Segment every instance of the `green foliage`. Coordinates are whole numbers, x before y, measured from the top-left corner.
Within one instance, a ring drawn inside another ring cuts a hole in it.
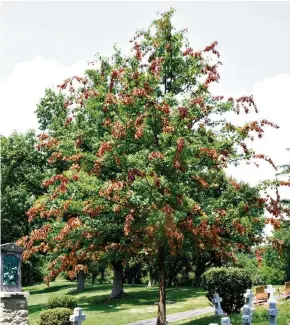
[[[287,247],[287,240],[283,244],[282,249],[280,252],[271,245],[263,246],[264,252],[261,265],[258,265],[258,262],[254,254],[237,254],[237,262],[233,264],[237,267],[243,268],[248,271],[251,276],[252,281],[253,285],[268,284],[276,285],[283,284],[288,278],[287,270],[288,272],[290,266],[289,261],[286,257],[289,255],[287,249],[283,249]],[[288,235],[288,232],[283,238],[283,225],[282,228],[275,232],[275,236],[278,236],[274,239],[282,238],[286,239]]]
[[[143,280],[143,278],[146,274],[146,268],[144,264],[144,263],[137,261],[134,259],[129,260],[129,261],[124,269],[124,274],[123,278],[125,282],[132,285],[135,284],[141,284]]]
[[[55,309],[50,309],[42,311],[40,314],[40,320],[39,325],[65,325],[66,322],[69,321],[69,318],[72,313],[72,310],[68,308],[53,308]]]
[[[62,308],[66,308],[73,309],[77,307],[77,300],[75,297],[71,296],[58,296],[56,297],[50,297],[46,305],[46,309]]]
[[[285,275],[286,273],[281,267],[277,268],[274,266],[262,265],[259,273],[260,273],[261,278],[263,283],[268,284],[276,285],[284,283],[286,278]]]
[[[22,263],[21,267],[22,285],[30,285],[42,281],[45,274],[44,265],[44,260],[43,256],[35,255],[28,261],[29,260],[24,260]]]
[[[33,226],[27,222],[27,217],[25,213],[39,196],[45,192],[40,183],[45,177],[47,169],[47,157],[46,153],[40,152],[35,149],[37,142],[35,134],[32,130],[24,134],[14,133],[7,137],[1,136],[1,228],[6,231],[2,231],[1,242],[14,242],[24,235],[28,235]]]
[[[255,253],[241,253],[236,255],[237,259],[237,261],[231,265],[233,265],[233,266],[247,270],[251,277],[252,283],[253,285],[257,285],[264,284],[264,282],[261,277],[260,271],[261,269],[258,264],[258,262],[254,254]]]
[[[277,264],[278,262],[281,269],[281,265],[282,266],[285,272],[285,280],[288,281],[290,280],[290,220],[284,220],[281,222],[281,226],[280,229],[276,230],[274,233],[274,239],[282,241],[282,245],[278,246],[280,247],[280,251],[278,251],[278,255],[279,257],[277,260]]]
[[[61,127],[67,117],[66,111],[63,109],[64,101],[64,97],[61,93],[57,93],[50,89],[45,89],[45,95],[40,101],[40,102],[37,106],[36,112],[40,130],[45,130],[48,128],[53,129],[57,129]]]
[[[239,312],[241,308],[244,304],[244,294],[246,290],[252,288],[252,283],[250,275],[246,270],[238,268],[230,267],[219,267],[215,268],[212,268],[203,274],[203,283],[204,287],[208,290],[207,297],[211,302],[214,294],[218,293],[223,300],[221,304],[223,309],[225,313]]]
[[[260,271],[259,270],[263,283],[268,284],[283,284],[287,280],[286,275],[287,269],[290,265],[287,265],[287,253],[283,255],[283,251],[279,251],[270,245],[265,247],[265,251],[263,255],[263,259]],[[282,229],[277,231],[277,236],[276,241],[280,236],[280,239],[289,237],[289,234],[284,238]]]

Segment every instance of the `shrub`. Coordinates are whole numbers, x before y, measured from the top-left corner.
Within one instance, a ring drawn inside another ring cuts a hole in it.
[[[64,308],[75,309],[73,308],[77,307],[77,300],[75,297],[67,296],[62,296],[60,297],[50,297],[46,305],[46,309]]]
[[[239,312],[241,308],[244,304],[244,294],[246,290],[252,287],[252,283],[250,274],[246,270],[238,268],[232,267],[215,267],[217,268],[212,268],[206,272],[204,274],[202,278],[204,288],[208,290],[207,297],[210,301],[212,301],[214,293],[218,293],[223,300],[221,304],[224,312],[228,313]]]
[[[68,320],[69,322],[69,317],[72,313],[72,310],[68,308],[55,308],[53,309],[49,309],[45,310],[40,313],[40,320],[39,325],[65,325]]]

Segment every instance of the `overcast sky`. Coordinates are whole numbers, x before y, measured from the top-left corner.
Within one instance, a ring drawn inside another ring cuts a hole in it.
[[[136,30],[147,27],[154,17],[157,11],[163,11],[172,7],[177,10],[173,21],[178,28],[188,28],[191,45],[195,49],[202,49],[217,39],[223,65],[221,72],[221,82],[213,90],[219,94],[238,95],[253,94],[260,111],[259,118],[266,118],[280,125],[279,131],[268,129],[266,135],[256,146],[257,150],[270,155],[278,165],[289,161],[289,155],[284,148],[290,147],[290,133],[289,129],[290,113],[290,2],[132,2],[61,2],[56,2],[2,2],[1,9],[1,82],[0,86],[1,114],[1,134],[8,135],[15,129],[21,131],[37,127],[35,115],[36,104],[44,92],[45,87],[54,87],[66,78],[83,72],[87,61],[92,59],[96,52],[109,56],[114,42],[125,50],[129,48],[128,42]],[[261,162],[261,168],[241,167],[231,170],[235,177],[254,183],[261,179],[274,177],[275,173],[272,169]],[[249,118],[256,119],[256,115]]]

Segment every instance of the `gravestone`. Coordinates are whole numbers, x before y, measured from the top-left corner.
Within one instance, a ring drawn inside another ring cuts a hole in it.
[[[224,313],[221,307],[221,303],[222,299],[223,298],[219,297],[219,294],[215,293],[213,297],[212,303],[213,302],[215,306],[215,315],[220,315],[218,316],[224,315]]]
[[[254,295],[252,290],[251,289],[247,289],[245,294],[244,295],[245,301],[245,305],[248,305],[251,309],[251,311],[254,311],[255,309],[253,306],[253,301],[255,296]]]
[[[231,322],[229,317],[225,317],[221,318],[221,325],[231,325]]]
[[[286,298],[290,297],[290,282],[286,282],[285,285],[285,298]]]
[[[270,301],[269,302],[269,307],[268,314],[270,319],[270,323],[268,324],[273,325],[277,325],[277,319],[278,311],[276,301],[272,301],[274,300]]]
[[[22,253],[24,249],[13,243],[1,244],[0,249],[1,254],[0,259],[0,296],[1,300],[0,311],[0,323],[3,325],[28,325],[28,313],[27,300],[28,292],[22,292],[21,275],[21,271]]]
[[[260,286],[256,288],[256,303],[263,303],[267,301],[268,299],[268,294],[265,292],[266,286]]]
[[[246,325],[251,325],[252,321],[252,313],[251,309],[249,305],[244,305],[243,310],[242,319],[242,323]]]
[[[268,301],[268,302],[272,301],[276,301],[274,295],[274,294],[276,291],[276,289],[271,286],[273,285],[267,285],[267,289],[266,287],[265,292],[269,294],[270,295]]]
[[[76,307],[78,308],[74,308],[74,310],[73,315],[70,316],[70,320],[73,325],[81,325],[84,320],[86,319],[86,315],[82,313],[82,308]]]

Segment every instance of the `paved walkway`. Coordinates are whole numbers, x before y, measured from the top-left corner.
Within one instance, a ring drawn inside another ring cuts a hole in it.
[[[181,320],[186,319],[205,314],[209,313],[214,312],[214,308],[212,307],[205,307],[203,308],[192,310],[181,312],[169,315],[166,316],[168,322],[173,322]],[[156,325],[156,318],[152,318],[152,319],[143,320],[136,322],[128,324],[125,325]]]

